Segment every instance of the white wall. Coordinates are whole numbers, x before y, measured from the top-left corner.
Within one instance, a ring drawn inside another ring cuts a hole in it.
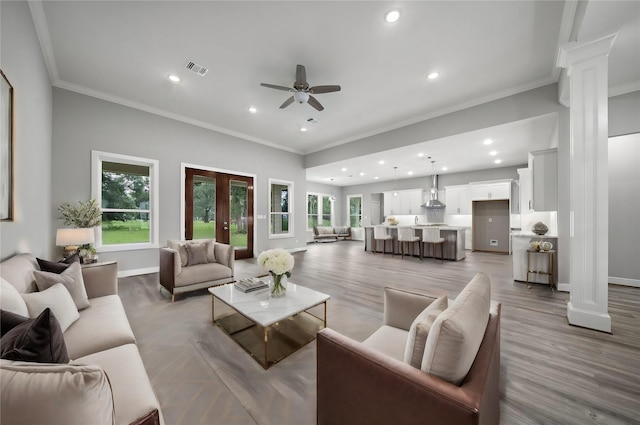
[[[257,174],[255,214],[268,216],[268,178],[275,178],[294,182],[293,207],[294,237],[282,239],[268,239],[268,220],[260,219],[255,221],[256,239],[254,254],[273,247],[294,248],[304,246],[306,239],[306,177],[301,156],[123,106],[62,89],[53,90],[53,175],[52,204],[55,209],[63,202],[89,199],[91,195],[91,149],[159,160],[160,183],[160,244],[165,245],[167,239],[180,239],[181,185],[181,162],[236,172]],[[120,271],[144,271],[158,266],[158,249],[141,250],[98,254],[100,260],[118,260]],[[53,216],[53,227],[61,225]]]
[[[640,133],[610,138],[608,151],[609,157],[609,283],[627,284],[640,287],[640,141]]]
[[[14,222],[0,222],[0,258],[5,259],[19,252],[30,252],[39,257],[48,258],[55,257],[50,249],[54,236],[51,226],[51,152],[52,90],[27,2],[12,2],[0,1],[0,33],[1,43],[0,66],[14,88]]]

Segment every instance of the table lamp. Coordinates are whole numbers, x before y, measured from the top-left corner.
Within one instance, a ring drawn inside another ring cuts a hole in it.
[[[56,246],[64,246],[64,257],[67,258],[77,252],[79,246],[87,244],[93,244],[95,241],[94,228],[73,228],[71,229],[58,229],[56,237]]]

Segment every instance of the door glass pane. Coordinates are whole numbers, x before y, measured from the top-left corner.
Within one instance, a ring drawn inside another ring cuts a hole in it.
[[[216,196],[216,182],[215,178],[196,175],[193,178],[193,239],[210,239],[215,238]]]
[[[323,195],[322,200],[322,225],[325,226],[330,226],[332,225],[331,220],[331,202],[329,197]]]
[[[318,196],[309,194],[308,197],[308,204],[307,208],[308,216],[308,228],[311,229],[315,226],[317,226],[318,202]]]
[[[350,227],[361,227],[362,205],[362,197],[350,197],[349,200],[350,222]]]
[[[231,180],[230,185],[230,197],[229,201],[230,213],[230,245],[237,249],[245,249],[248,244],[248,223],[247,219],[248,197],[248,183],[241,181],[237,181]]]

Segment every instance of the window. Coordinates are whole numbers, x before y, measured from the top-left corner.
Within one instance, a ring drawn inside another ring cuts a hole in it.
[[[348,203],[349,227],[362,227],[362,215],[363,195],[348,195]]]
[[[270,195],[270,208],[269,206],[270,215],[269,238],[289,237],[293,236],[293,182],[275,180],[269,179]]]
[[[96,199],[102,210],[102,222],[100,230],[97,234],[96,247],[101,251],[114,251],[158,247],[158,198],[157,193],[158,171],[158,161],[154,160],[123,155],[92,151],[92,198]]]
[[[308,229],[311,230],[315,226],[333,226],[333,203],[331,202],[330,195],[311,193],[307,193],[307,221]]]

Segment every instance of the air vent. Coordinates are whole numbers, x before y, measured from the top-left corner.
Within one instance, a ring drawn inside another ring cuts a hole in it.
[[[208,73],[209,69],[201,65],[195,63],[191,61],[189,61],[185,66],[186,69],[190,70],[200,76],[204,76]]]
[[[318,120],[312,117],[311,117],[306,120],[308,123],[312,123],[315,124],[319,122]]]

